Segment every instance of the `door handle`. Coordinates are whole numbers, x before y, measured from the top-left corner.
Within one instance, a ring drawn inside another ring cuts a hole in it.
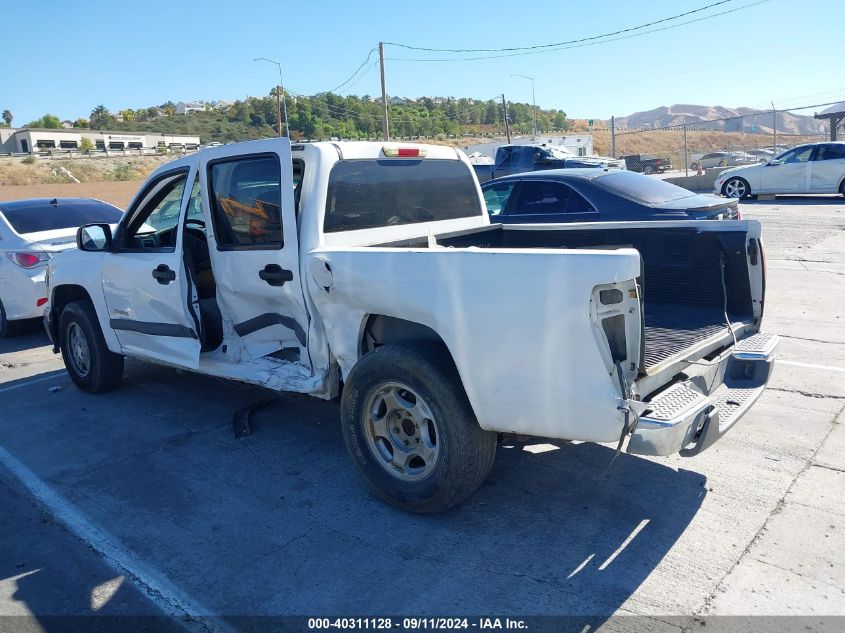
[[[152,272],[152,277],[156,279],[160,285],[166,285],[175,280],[176,276],[175,271],[169,268],[169,266],[165,264],[159,264]]]
[[[292,271],[284,269],[279,264],[268,264],[258,273],[260,278],[272,286],[281,286],[288,281],[293,281],[293,275]]]

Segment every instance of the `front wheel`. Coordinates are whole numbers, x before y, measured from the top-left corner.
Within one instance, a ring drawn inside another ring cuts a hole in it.
[[[347,449],[369,488],[383,500],[405,510],[421,513],[433,513],[446,510],[465,500],[483,483],[491,469],[496,449],[496,433],[482,430],[478,424],[451,358],[440,345],[410,343],[383,346],[365,355],[351,371],[343,392],[341,415],[342,429]]]
[[[751,194],[750,186],[744,179],[736,177],[735,178],[731,178],[723,184],[722,194],[731,198],[743,199],[748,198]]]
[[[643,169],[643,174],[647,175],[651,175],[655,172],[654,171],[652,166],[645,166]]]
[[[118,386],[122,379],[124,360],[123,356],[112,352],[108,349],[98,322],[93,305],[88,301],[77,301],[67,305],[61,313],[59,325],[59,339],[63,360],[69,375],[78,388],[89,393],[98,393],[110,390]]]

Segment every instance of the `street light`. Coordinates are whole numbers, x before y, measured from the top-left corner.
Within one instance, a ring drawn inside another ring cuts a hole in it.
[[[283,85],[282,72],[281,64],[279,62],[263,57],[255,58],[252,61],[263,61],[277,65],[279,72],[279,84],[277,87],[277,114],[279,123],[277,127],[279,136],[282,137],[281,120],[282,122],[282,106],[284,109],[284,123],[287,137],[289,137],[289,130],[287,109],[286,104]]]
[[[532,85],[532,95],[533,111],[532,109],[533,123],[532,127],[533,129],[533,138],[532,140],[536,141],[537,137],[536,112],[536,104],[534,84],[534,78],[532,77],[520,74],[511,74],[512,77],[519,77],[527,79],[531,81]]]

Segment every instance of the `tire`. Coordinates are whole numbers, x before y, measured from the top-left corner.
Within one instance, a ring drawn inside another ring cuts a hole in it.
[[[496,451],[497,433],[480,429],[450,356],[442,346],[429,343],[406,343],[380,347],[362,357],[352,370],[343,390],[341,413],[342,430],[347,449],[370,490],[381,499],[403,510],[419,513],[443,512],[469,498],[485,480],[491,469]]]
[[[737,177],[732,177],[724,183],[721,193],[727,197],[741,199],[748,199],[751,195],[751,189],[749,184],[745,179]]]
[[[693,163],[689,165],[689,169],[692,170],[697,171],[698,167],[698,163],[696,162]]]
[[[6,313],[1,300],[0,300],[0,339],[7,338],[19,335],[23,331],[24,327],[25,321],[9,321],[6,317]]]
[[[652,166],[645,166],[643,169],[643,174],[648,175],[654,174],[654,170]]]
[[[845,181],[844,179],[840,185],[839,190],[839,191],[842,196],[845,197]]]
[[[113,389],[119,385],[123,377],[124,357],[109,350],[106,344],[93,307],[89,300],[71,302],[63,309],[59,321],[59,339],[63,360],[69,375],[78,388],[89,393],[100,393]]]

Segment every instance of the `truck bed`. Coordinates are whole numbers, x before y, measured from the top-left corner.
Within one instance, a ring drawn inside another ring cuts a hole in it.
[[[753,307],[746,250],[747,226],[741,223],[722,224],[724,231],[704,231],[691,224],[686,226],[676,222],[669,225],[629,228],[602,227],[598,224],[561,226],[541,225],[504,226],[491,224],[490,228],[437,237],[440,246],[491,248],[548,248],[593,249],[635,248],[642,257],[641,275],[638,280],[643,300],[644,344],[640,374],[654,374],[665,370],[697,348],[731,340],[731,332],[726,321],[724,305],[727,298],[727,314],[735,331],[742,326],[753,324]],[[419,239],[391,246],[421,246]],[[724,258],[724,291],[723,284],[722,258]]]

